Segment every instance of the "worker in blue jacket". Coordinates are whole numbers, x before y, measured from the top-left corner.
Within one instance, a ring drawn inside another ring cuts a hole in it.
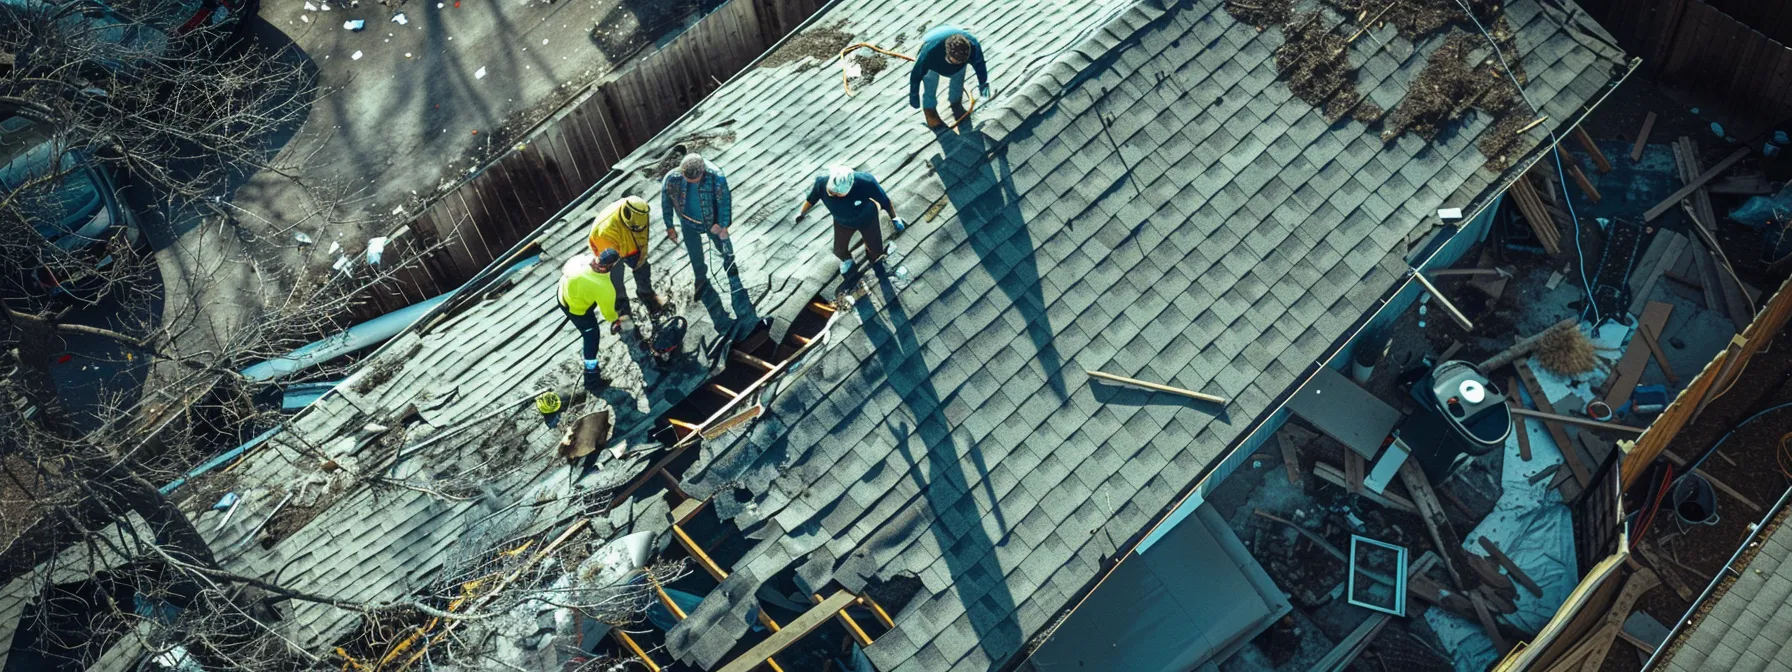
[[[939,76],[944,75],[949,78],[948,97],[953,120],[961,119],[965,113],[962,105],[966,63],[975,69],[979,84],[979,95],[985,99],[991,97],[983,51],[978,41],[965,30],[951,25],[942,25],[924,33],[922,46],[915,60],[910,83],[910,107],[922,107],[928,128],[941,128],[945,123],[938,114],[936,92]]]
[[[906,223],[897,216],[890,198],[871,174],[836,164],[829,168],[829,174],[817,177],[795,220],[801,222],[813,206],[819,203],[825,206],[833,218],[834,252],[840,263],[841,275],[848,275],[853,265],[850,247],[852,235],[858,233],[866,245],[868,262],[875,263],[885,254],[879,219],[880,210],[888,213],[897,232],[906,229]]]

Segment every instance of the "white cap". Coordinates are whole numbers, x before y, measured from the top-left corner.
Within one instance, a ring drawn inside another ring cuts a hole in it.
[[[841,165],[834,165],[829,167],[829,174],[826,188],[829,193],[839,195],[847,193],[852,187],[855,173],[852,168]]]

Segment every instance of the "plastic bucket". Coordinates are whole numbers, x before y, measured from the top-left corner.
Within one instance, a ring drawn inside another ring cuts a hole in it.
[[[1670,499],[1676,516],[1684,525],[1716,525],[1719,520],[1714,489],[1706,479],[1697,474],[1689,473],[1680,478],[1674,485],[1670,493]]]

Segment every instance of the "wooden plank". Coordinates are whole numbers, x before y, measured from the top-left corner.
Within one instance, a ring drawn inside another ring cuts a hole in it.
[[[1349,492],[1356,493],[1363,492],[1364,461],[1361,455],[1348,450],[1345,455],[1345,466],[1346,488]]]
[[[1410,500],[1390,490],[1378,493],[1365,489],[1359,494],[1363,497],[1384,507],[1415,514],[1419,513],[1417,506]],[[1348,489],[1347,482],[1343,472],[1338,467],[1322,462],[1317,462],[1314,467],[1314,475],[1319,478],[1334,485]]]
[[[1589,428],[1633,434],[1642,434],[1646,428],[1642,428],[1595,420],[1581,417],[1542,412],[1523,408],[1513,408],[1512,412],[1516,415],[1581,426]]]
[[[1284,433],[1279,432],[1275,435],[1278,443],[1283,460],[1287,477],[1290,484],[1298,484],[1300,480],[1299,473],[1298,450],[1291,439]]]
[[[1609,173],[1612,169],[1612,165],[1609,160],[1582,126],[1578,125],[1573,130],[1575,138],[1589,155],[1599,173]]]
[[[850,592],[839,590],[789,623],[781,630],[768,637],[720,668],[719,672],[749,672],[764,661],[805,636],[855,600]]]
[[[1577,161],[1571,160],[1566,163],[1567,172],[1577,185],[1595,204],[1601,200],[1601,194],[1592,183],[1584,174]]]
[[[1526,178],[1521,175],[1514,183],[1509,192],[1513,195],[1514,201],[1532,229],[1533,233],[1548,254],[1553,256],[1560,253],[1559,234],[1556,224],[1544,210],[1540,197]]]
[[[1644,340],[1646,345],[1670,384],[1678,385],[1680,381],[1678,376],[1674,372],[1659,343],[1658,338],[1653,329],[1646,325],[1639,325],[1638,333]]]
[[[1488,637],[1492,640],[1496,653],[1502,655],[1509,649],[1509,645],[1500,633],[1494,622],[1483,597],[1478,593],[1470,593],[1468,595],[1478,620]]]
[[[1094,370],[1085,370],[1088,376],[1099,379],[1187,397],[1202,401],[1219,404],[1229,403],[1226,398],[1176,387],[1158,384],[1127,377]]]
[[[1368,618],[1334,647],[1310,668],[1316,672],[1338,672],[1349,666],[1362,652],[1366,646],[1383,628],[1391,618],[1390,614],[1376,613]]]
[[[1580,459],[1578,453],[1561,424],[1545,418],[1544,423],[1580,488],[1584,489],[1590,482],[1590,474]],[[1540,411],[1556,415],[1553,405],[1544,394],[1540,384],[1527,364],[1521,361],[1515,364],[1520,380]]]
[[[1643,594],[1659,585],[1660,581],[1655,573],[1646,568],[1631,575],[1626,581],[1623,588],[1608,610],[1602,626],[1584,641],[1591,645],[1581,667],[1582,672],[1599,670],[1623,626],[1623,621],[1633,609],[1636,602]]]
[[[1514,417],[1514,430],[1517,436],[1520,458],[1524,461],[1529,461],[1532,457],[1527,421],[1521,417]],[[1508,402],[1514,406],[1518,406],[1518,393],[1519,385],[1516,376],[1508,377],[1508,391],[1511,395]]]
[[[1461,541],[1437,499],[1427,478],[1416,460],[1407,460],[1400,468],[1399,473],[1411,496],[1414,503],[1418,508],[1440,558],[1454,585],[1459,590],[1464,588],[1465,584],[1454,557],[1463,554]]]
[[[1657,114],[1653,112],[1648,112],[1632,149],[1630,156],[1632,162],[1640,162],[1641,157],[1653,126],[1657,118]]]
[[[1696,597],[1696,593],[1676,571],[1665,563],[1649,541],[1643,540],[1636,545],[1637,555],[1641,556],[1642,560],[1648,563],[1663,581],[1684,601],[1689,603]]]
[[[1691,195],[1701,186],[1723,172],[1727,170],[1751,152],[1745,147],[1737,150],[1711,168],[1698,175],[1689,183],[1676,191],[1661,202],[1644,213],[1645,222],[1652,221]]]
[[[1627,347],[1606,383],[1607,393],[1603,401],[1614,410],[1623,406],[1629,399],[1641,377],[1651,355],[1646,345],[1639,346],[1634,337]],[[1647,303],[1638,321],[1639,327],[1649,328],[1659,333],[1669,319],[1673,306],[1667,303],[1652,301]]]
[[[1640,315],[1645,305],[1650,299],[1655,285],[1668,269],[1673,267],[1683,257],[1688,241],[1685,237],[1676,232],[1664,231],[1658,235],[1669,236],[1654,266],[1642,282],[1633,288],[1635,290],[1629,309],[1630,314]]]
[[[1493,542],[1488,538],[1484,536],[1479,539],[1479,543],[1482,547],[1496,563],[1505,568],[1512,579],[1522,586],[1534,596],[1541,597],[1542,591],[1539,585],[1533,580],[1506,554]]]

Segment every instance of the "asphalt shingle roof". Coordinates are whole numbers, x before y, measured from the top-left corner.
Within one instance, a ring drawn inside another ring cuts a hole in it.
[[[763,541],[738,564],[765,578],[795,566],[810,584],[833,580],[851,591],[898,574],[918,576],[925,588],[867,653],[880,670],[986,670],[1003,664],[1096,577],[1103,563],[1208,466],[1403,275],[1408,239],[1430,230],[1436,208],[1485,204],[1498,177],[1473,143],[1490,122],[1475,117],[1431,145],[1409,135],[1383,145],[1375,129],[1354,121],[1331,124],[1276,79],[1272,57],[1282,33],[1239,24],[1214,0],[1176,4],[1138,3],[1045,67],[974,132],[942,135],[919,154],[926,170],[902,169],[902,208],[939,207],[900,240],[905,273],[878,285],[833,328],[827,348],[771,401],[762,423],[734,440],[709,445],[685,482],[693,494],[717,494],[718,512]],[[1616,76],[1622,56],[1589,25],[1563,26],[1562,11],[1526,1],[1507,8],[1532,82],[1528,89],[1552,119],[1571,119]],[[1102,370],[1230,397],[1223,408],[1092,383],[1083,370]],[[1417,46],[1379,34],[1396,60],[1383,73],[1363,72],[1363,90],[1411,77],[1436,39]],[[1004,53],[1003,41],[985,38],[992,54]]]
[[[1692,624],[1660,668],[1676,672],[1732,671],[1739,672],[1784,672],[1792,670],[1792,535],[1784,532],[1785,518],[1782,514],[1778,527],[1761,538],[1759,548],[1704,616]]]
[[[615,176],[543,233],[547,261],[431,330],[398,336],[362,370],[386,369],[391,378],[362,392],[353,383],[324,398],[236,470],[244,505],[213,541],[232,569],[338,598],[377,602],[403,598],[439,574],[460,540],[510,502],[538,503],[543,522],[576,513],[576,494],[631,478],[654,453],[602,461],[594,474],[547,468],[558,435],[523,411],[407,458],[397,473],[425,486],[452,468],[493,458],[543,464],[495,479],[480,499],[453,502],[418,490],[351,482],[304,526],[268,549],[246,538],[327,456],[351,467],[374,468],[368,423],[392,425],[409,405],[425,419],[397,440],[412,446],[545,387],[572,381],[577,337],[552,307],[559,260],[582,248],[589,215],[624,193],[655,194],[656,164],[674,144],[697,133],[732,183],[741,283],[723,303],[692,302],[684,249],[656,241],[650,252],[661,289],[692,321],[692,343],[732,316],[746,321],[825,290],[834,266],[826,221],[790,222],[810,176],[831,162],[849,162],[878,176],[915,227],[895,241],[907,276],[875,289],[833,328],[828,346],[782,385],[765,418],[743,435],[707,446],[686,482],[694,493],[745,490],[749,503],[718,496],[716,509],[762,542],[732,569],[747,582],[796,568],[813,584],[835,581],[852,590],[902,572],[920,577],[925,588],[868,653],[881,670],[988,669],[1009,658],[1096,575],[1103,561],[1197,477],[1401,275],[1408,243],[1429,230],[1435,208],[1481,205],[1498,178],[1473,145],[1489,121],[1478,116],[1430,146],[1410,135],[1385,145],[1361,122],[1329,123],[1276,79],[1272,56],[1282,32],[1239,25],[1216,1],[841,0],[815,19],[881,45],[912,52],[926,27],[952,21],[980,36],[999,95],[978,112],[975,130],[935,137],[907,106],[901,66],[845,97],[834,70],[805,61],[745,71],[619,165]],[[1552,121],[1572,119],[1610,82],[1620,56],[1598,28],[1535,0],[1516,0],[1507,9],[1535,99]],[[693,357],[642,380],[622,380],[603,400],[618,411],[617,442],[651,448],[650,423],[702,382],[708,364]],[[1383,29],[1351,49],[1373,55],[1358,87],[1374,99],[1411,78],[1438,37],[1415,47]],[[296,602],[283,625],[294,642],[314,649],[341,639],[359,620],[358,614]],[[1230,396],[1221,409],[1089,384],[1086,367]],[[718,648],[700,634],[671,638],[677,656],[710,658]],[[617,339],[605,338],[603,366],[614,374],[638,366]],[[664,519],[663,508],[623,506],[611,522]],[[739,584],[711,598],[731,600],[753,592]]]

